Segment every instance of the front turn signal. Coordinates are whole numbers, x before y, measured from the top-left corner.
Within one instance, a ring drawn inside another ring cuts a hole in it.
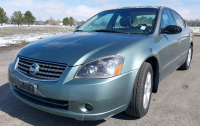
[[[117,75],[121,73],[122,65],[123,64],[119,64],[116,69],[114,75]]]

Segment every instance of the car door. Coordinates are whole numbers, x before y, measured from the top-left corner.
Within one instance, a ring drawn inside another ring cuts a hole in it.
[[[179,63],[179,44],[180,34],[160,34],[161,40],[160,40],[162,44],[162,48],[161,55],[162,55],[161,60],[162,67],[161,78],[163,78],[167,76],[169,74],[174,71]],[[170,25],[176,25],[176,22],[175,24],[174,19],[169,9],[164,9],[161,18],[161,29],[162,29]]]
[[[182,32],[180,33],[181,37],[180,35],[179,46],[179,53],[180,57],[179,60],[179,64],[183,63],[187,56],[187,53],[190,46],[190,41],[189,43],[190,39],[190,33],[188,28],[186,28],[186,25],[182,18],[179,14],[172,10],[171,11],[177,26],[180,26],[182,28]]]

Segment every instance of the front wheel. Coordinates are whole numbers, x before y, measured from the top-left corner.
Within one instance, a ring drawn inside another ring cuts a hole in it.
[[[151,65],[149,63],[145,62],[142,67],[140,71],[139,75],[136,82],[134,86],[132,97],[129,105],[126,111],[127,114],[132,116],[136,118],[139,118],[145,116],[148,111],[150,103],[152,90],[153,80],[153,71]]]

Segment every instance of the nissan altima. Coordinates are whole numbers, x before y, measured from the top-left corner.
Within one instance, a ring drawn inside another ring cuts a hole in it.
[[[74,32],[48,38],[36,41],[29,44],[20,50],[15,59],[9,66],[8,75],[11,90],[16,97],[25,103],[38,109],[51,113],[80,120],[99,120],[124,111],[129,115],[138,118],[145,116],[149,109],[152,92],[157,92],[159,83],[175,70],[180,69],[185,70],[189,69],[191,62],[193,50],[193,32],[187,25],[181,16],[175,11],[167,7],[131,7],[108,10],[99,13],[91,18],[82,25],[77,27]]]

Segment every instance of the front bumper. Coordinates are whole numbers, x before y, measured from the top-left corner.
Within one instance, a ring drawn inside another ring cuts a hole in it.
[[[134,70],[111,78],[103,79],[75,79],[73,78],[75,74],[79,67],[68,67],[64,72],[59,80],[54,82],[52,81],[47,82],[43,81],[33,80],[24,76],[15,70],[12,62],[9,66],[9,74],[8,76],[10,83],[11,90],[15,96],[25,103],[38,109],[51,113],[62,116],[73,118],[79,120],[99,120],[118,113],[124,111],[128,106],[130,101],[135,80],[138,70]],[[38,85],[38,92],[33,95],[40,97],[44,100],[47,99],[51,99],[51,101],[58,100],[67,102],[67,108],[61,108],[49,106],[48,103],[42,104],[28,95],[31,93],[21,90],[19,86],[21,82],[27,82]],[[82,111],[82,107],[87,103],[93,105],[93,111]]]

